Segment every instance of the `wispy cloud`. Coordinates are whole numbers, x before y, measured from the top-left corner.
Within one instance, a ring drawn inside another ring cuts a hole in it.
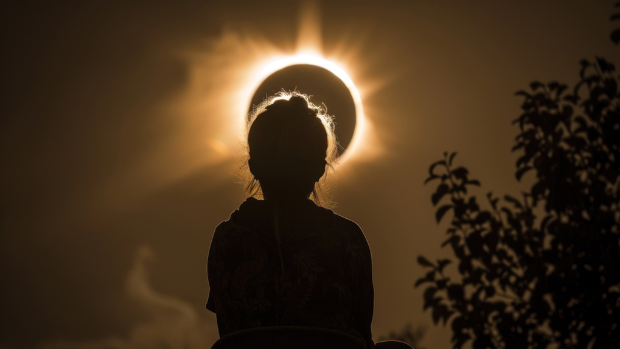
[[[209,348],[218,338],[216,322],[203,319],[192,306],[183,300],[161,294],[151,287],[148,278],[148,262],[153,259],[155,254],[153,250],[145,245],[138,249],[134,263],[127,277],[127,291],[129,296],[149,311],[150,315],[149,321],[135,325],[128,337],[117,336],[87,341],[78,341],[58,340],[42,344],[38,349],[152,349],[159,348],[180,349]]]

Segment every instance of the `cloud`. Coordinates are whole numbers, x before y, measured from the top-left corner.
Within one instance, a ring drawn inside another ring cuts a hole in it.
[[[146,246],[141,246],[137,251],[135,261],[127,276],[127,295],[149,311],[150,317],[148,322],[136,324],[128,337],[114,336],[96,340],[78,341],[58,340],[42,344],[38,349],[149,349],[161,348],[180,349],[209,348],[219,338],[215,322],[207,320],[198,315],[196,309],[183,300],[161,294],[151,287],[148,278],[148,263],[156,256],[152,249]]]

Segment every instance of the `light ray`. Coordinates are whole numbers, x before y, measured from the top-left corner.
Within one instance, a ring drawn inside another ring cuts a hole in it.
[[[318,66],[328,70],[342,80],[349,90],[355,103],[356,124],[352,140],[336,166],[339,173],[352,172],[355,163],[371,161],[383,152],[374,131],[372,119],[373,106],[364,99],[376,89],[377,81],[370,81],[364,74],[364,57],[360,55],[360,48],[352,44],[341,43],[327,53],[322,46],[318,9],[302,9],[297,41],[292,44],[281,38],[266,39],[249,30],[225,28],[220,37],[212,39],[178,53],[180,59],[187,63],[186,85],[174,99],[163,105],[153,120],[154,129],[163,130],[151,137],[158,140],[142,158],[120,178],[115,179],[111,194],[115,201],[126,205],[144,194],[183,179],[207,167],[215,169],[212,179],[230,180],[239,167],[239,160],[246,153],[245,139],[248,107],[256,90],[269,75],[290,65],[307,64]],[[131,191],[136,198],[127,197]],[[217,181],[209,185],[219,185]]]
[[[356,118],[356,124],[352,139],[344,153],[340,157],[338,163],[339,167],[353,158],[362,159],[364,154],[359,154],[363,151],[362,140],[371,141],[364,112],[362,95],[347,71],[337,58],[326,58],[323,53],[323,46],[320,15],[320,10],[316,1],[309,0],[301,3],[299,15],[299,26],[295,52],[291,54],[285,54],[275,55],[263,62],[257,62],[255,71],[247,86],[251,88],[246,89],[245,100],[251,101],[257,88],[272,74],[291,65],[305,64],[312,65],[326,69],[336,76],[347,86],[355,104]],[[374,143],[374,151],[367,149],[366,156],[370,157],[377,152],[377,145]],[[246,119],[247,108],[241,115]]]
[[[304,64],[316,66],[326,69],[336,76],[347,86],[355,104],[356,118],[356,124],[353,136],[349,146],[339,160],[340,165],[345,163],[351,155],[355,153],[364,133],[365,120],[361,95],[352,80],[344,69],[332,61],[328,60],[317,54],[314,54],[307,52],[288,56],[277,57],[263,66],[253,82],[251,91],[256,91],[263,81],[272,74],[282,69],[292,65]],[[251,101],[254,94],[253,92],[245,99]]]

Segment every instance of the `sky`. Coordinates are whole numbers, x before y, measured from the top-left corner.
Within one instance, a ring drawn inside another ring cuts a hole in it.
[[[214,316],[204,308],[208,291],[205,263],[213,231],[244,199],[239,170],[241,165],[243,120],[262,75],[256,71],[275,57],[290,56],[309,48],[344,69],[359,92],[365,127],[328,180],[336,212],[360,224],[372,250],[375,294],[374,337],[402,328],[408,323],[429,326],[421,344],[429,349],[449,347],[450,329],[432,325],[430,314],[422,311],[422,290],[412,286],[424,272],[415,262],[420,253],[432,259],[450,255],[439,247],[445,236],[445,225],[436,225],[430,196],[435,188],[423,185],[430,163],[440,159],[444,151],[458,151],[455,163],[469,167],[472,177],[483,182],[479,193],[517,193],[526,186],[514,180],[515,154],[509,153],[518,130],[510,124],[519,114],[521,100],[513,94],[534,80],[576,83],[580,59],[602,56],[618,64],[618,49],[609,39],[613,2],[585,0],[559,1],[325,1],[312,6],[300,1],[229,1],[39,2],[3,1],[0,10],[2,49],[0,181],[0,348],[124,348],[168,346],[203,347],[218,339]]]

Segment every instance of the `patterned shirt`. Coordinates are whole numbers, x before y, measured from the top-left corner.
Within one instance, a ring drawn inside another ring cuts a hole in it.
[[[225,221],[216,228],[210,248],[207,268],[210,287],[207,309],[216,313],[220,336],[242,329],[264,326],[309,326],[339,330],[356,336],[366,342],[368,348],[374,348],[371,332],[374,298],[370,249],[363,233],[357,224],[326,209],[316,206],[310,199],[276,211],[271,202],[249,198]]]

